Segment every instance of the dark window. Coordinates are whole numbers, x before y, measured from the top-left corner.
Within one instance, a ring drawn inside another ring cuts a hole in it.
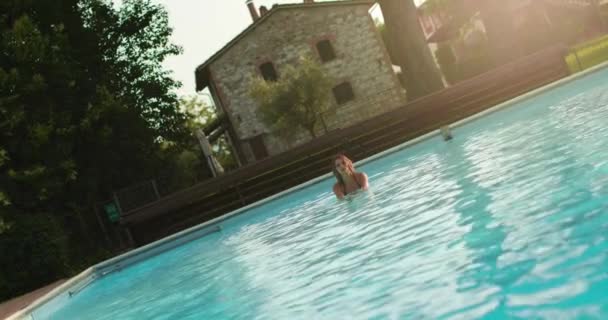
[[[316,46],[319,53],[320,58],[322,62],[325,62],[330,61],[336,58],[335,53],[331,44],[329,40],[324,40],[317,42]]]
[[[346,103],[354,99],[354,95],[351,84],[348,82],[343,82],[332,89],[334,97],[335,97],[336,101],[339,105]]]
[[[278,79],[276,71],[272,62],[266,62],[268,63],[261,64],[259,68],[261,72],[263,78],[267,81],[275,81]]]
[[[255,137],[250,139],[249,142],[252,151],[256,160],[259,160],[267,157],[268,156],[268,152],[265,145],[264,140],[262,135],[259,135]]]

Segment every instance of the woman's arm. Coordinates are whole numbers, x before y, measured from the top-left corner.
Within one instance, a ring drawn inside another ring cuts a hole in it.
[[[336,196],[338,199],[342,199],[344,198],[344,194],[341,185],[339,183],[335,183],[333,187],[333,191]]]
[[[361,172],[357,173],[357,179],[360,185],[362,190],[367,190],[369,187],[368,178],[366,174]]]

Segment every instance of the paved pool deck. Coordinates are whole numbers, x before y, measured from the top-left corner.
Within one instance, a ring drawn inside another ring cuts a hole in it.
[[[61,279],[44,287],[23,295],[4,302],[0,303],[0,319],[5,319],[20,310],[25,308],[37,299],[64,283],[67,279]]]

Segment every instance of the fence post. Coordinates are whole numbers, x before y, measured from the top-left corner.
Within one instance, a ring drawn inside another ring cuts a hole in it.
[[[160,199],[160,197],[157,187],[155,180],[153,180],[155,179],[151,180],[151,183],[157,198],[158,199]]]
[[[98,223],[101,229],[107,244],[109,248],[113,250],[113,246],[109,236],[108,232],[102,219],[99,214],[97,206],[98,206],[98,202],[93,201],[93,210],[95,214]]]
[[[126,234],[127,238],[127,244],[129,248],[135,248],[136,246],[136,245],[134,240],[130,229],[129,226],[121,226],[122,231]]]
[[[113,194],[113,199],[117,207],[118,211],[121,217],[123,214],[123,212],[120,204],[119,199],[115,191]]]
[[[246,205],[245,200],[243,196],[240,191],[239,185],[238,182],[235,186],[235,190],[239,198],[240,203],[244,206]]]

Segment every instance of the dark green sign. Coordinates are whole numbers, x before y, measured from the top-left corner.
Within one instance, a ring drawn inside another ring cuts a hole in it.
[[[104,206],[104,209],[108,217],[111,222],[116,222],[119,220],[120,216],[118,209],[115,203],[113,202],[109,203]]]

